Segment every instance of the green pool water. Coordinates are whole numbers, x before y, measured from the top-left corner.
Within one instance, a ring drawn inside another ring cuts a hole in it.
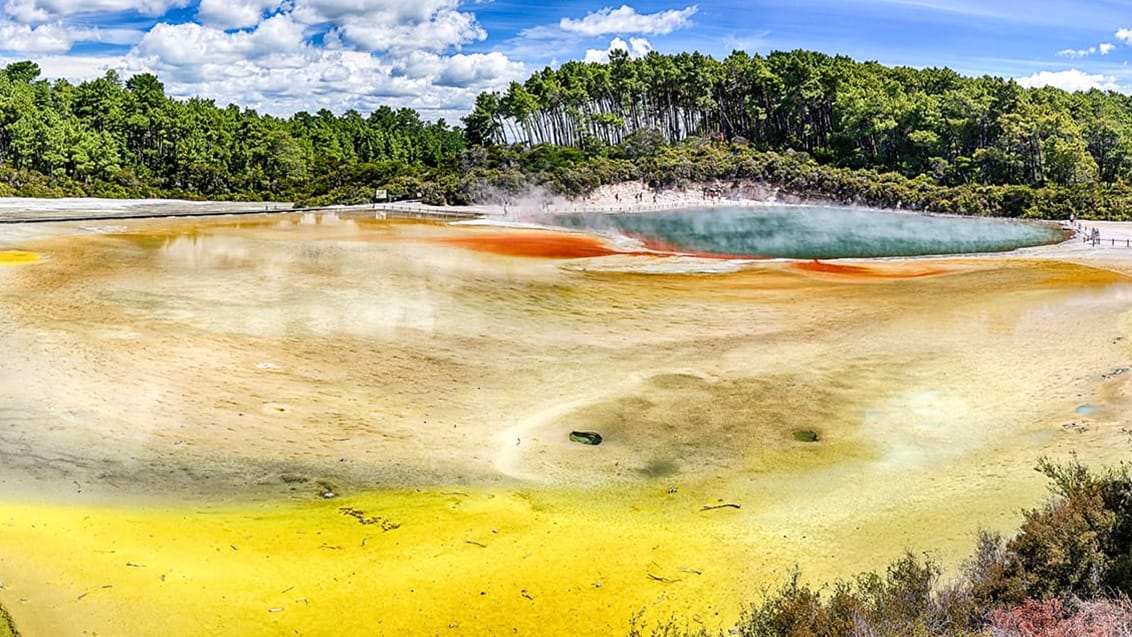
[[[768,206],[764,207],[722,207],[616,215],[582,213],[554,215],[549,222],[559,226],[630,236],[651,246],[686,252],[740,256],[818,259],[857,257],[894,257],[1007,251],[1017,248],[1055,243],[1065,238],[1063,229],[1050,224],[1011,220],[904,213],[845,207]]]

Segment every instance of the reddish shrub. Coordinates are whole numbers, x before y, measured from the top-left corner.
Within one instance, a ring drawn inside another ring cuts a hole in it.
[[[1060,599],[1028,600],[1020,605],[995,611],[991,614],[990,624],[992,637],[1132,637],[1132,606],[1126,597],[1117,600],[1078,601],[1067,604]]]

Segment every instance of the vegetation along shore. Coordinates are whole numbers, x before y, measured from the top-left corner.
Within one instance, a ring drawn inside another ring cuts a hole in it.
[[[614,50],[608,63],[570,62],[538,72],[504,92],[484,92],[461,124],[423,121],[414,110],[382,107],[371,113],[300,112],[286,119],[203,98],[172,99],[157,76],[143,73],[123,80],[115,71],[79,84],[42,79],[33,61],[10,63],[0,75],[0,196],[83,196],[285,201],[306,205],[369,203],[379,189],[394,199],[422,197],[429,204],[487,203],[513,199],[531,191],[578,197],[601,185],[637,181],[658,189],[692,182],[759,183],[800,198],[966,214],[1121,220],[1132,217],[1132,191],[1123,179],[1132,165],[1132,108],[1126,95],[1097,91],[1071,93],[1055,88],[1028,89],[998,77],[964,77],[948,69],[891,67],[808,51],[777,52],[764,56],[735,52],[722,61],[695,53],[631,58]]]

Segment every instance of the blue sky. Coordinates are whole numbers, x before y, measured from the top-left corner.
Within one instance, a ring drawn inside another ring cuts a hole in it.
[[[634,55],[698,50],[721,58],[737,48],[756,53],[804,48],[892,65],[947,66],[964,74],[1012,77],[1027,85],[1050,84],[1073,90],[1093,87],[1132,92],[1132,3],[1125,1],[973,0],[707,0],[692,2],[645,0],[631,3],[483,0],[0,0],[0,63],[31,58],[40,63],[47,78],[92,79],[113,68],[126,77],[139,72],[155,72],[173,97],[200,96],[280,115],[326,108],[339,114],[350,107],[365,113],[383,104],[416,108],[428,119],[444,117],[453,122],[466,113],[478,92],[503,88],[541,68],[571,60],[603,60],[611,48],[624,48]]]

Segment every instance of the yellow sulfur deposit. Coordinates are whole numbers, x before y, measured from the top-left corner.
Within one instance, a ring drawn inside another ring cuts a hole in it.
[[[37,253],[24,251],[0,250],[0,265],[6,265],[30,263],[39,260],[39,256]]]

